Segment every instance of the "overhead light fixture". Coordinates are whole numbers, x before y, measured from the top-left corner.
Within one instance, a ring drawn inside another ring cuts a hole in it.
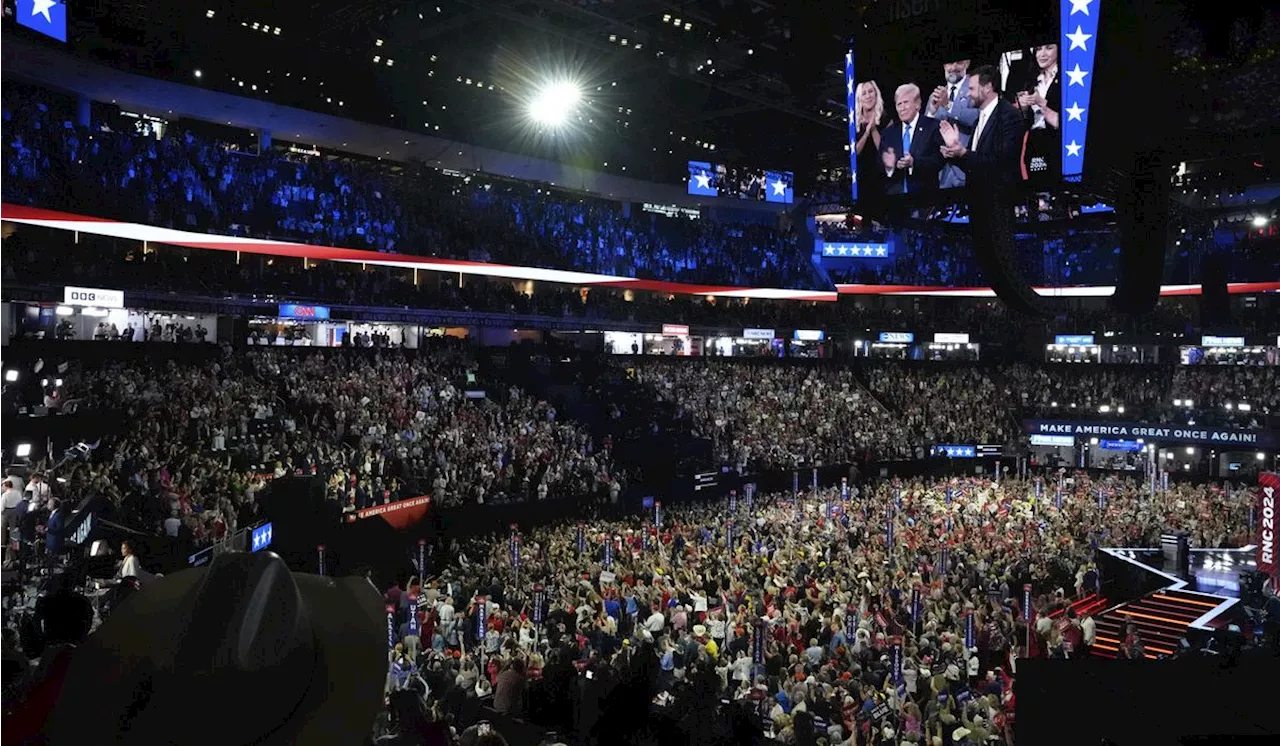
[[[29,458],[32,451],[32,443],[18,443],[15,448],[15,457],[22,459]]]
[[[215,11],[211,9],[206,11],[206,17],[209,18],[213,18],[215,15]]]
[[[7,369],[4,374],[4,380],[9,383],[17,382],[19,375],[18,370],[14,369]]]
[[[202,77],[202,71],[199,69],[197,69],[193,71],[193,76],[197,79],[203,78]]]

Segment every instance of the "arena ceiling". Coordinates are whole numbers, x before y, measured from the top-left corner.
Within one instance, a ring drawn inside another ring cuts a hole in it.
[[[188,4],[103,0],[103,15],[78,19],[72,42],[77,53],[162,77],[340,115],[568,161],[581,166],[659,180],[682,179],[686,159],[700,158],[801,171],[822,152],[841,153],[844,141],[842,68],[843,40],[871,0],[837,3],[777,0],[429,0],[420,3],[379,0],[285,0],[269,4],[244,0],[205,0]],[[522,114],[521,99],[544,80],[560,76],[581,82],[587,94],[584,120],[573,132],[552,135],[532,129]]]
[[[190,3],[157,3],[150,0],[102,0],[70,6],[70,47],[74,53],[140,73],[354,119],[567,162],[580,167],[668,183],[685,178],[684,162],[695,159],[796,171],[801,188],[824,165],[839,166],[846,157],[842,65],[846,37],[893,6],[884,0],[281,0],[200,0]],[[1265,72],[1280,55],[1275,14],[1254,10],[1200,13],[1192,3],[1171,29],[1176,81],[1222,81],[1221,91],[1189,84],[1173,87],[1189,101],[1171,106],[1206,134],[1170,137],[1177,145],[1212,156],[1225,149],[1273,157],[1264,144],[1278,116],[1251,100],[1224,102],[1221,93],[1270,88]],[[570,131],[553,134],[530,125],[521,103],[542,81],[571,78],[586,91],[581,118]],[[1241,126],[1259,131],[1261,138],[1240,138]],[[993,7],[1013,0],[972,0]]]

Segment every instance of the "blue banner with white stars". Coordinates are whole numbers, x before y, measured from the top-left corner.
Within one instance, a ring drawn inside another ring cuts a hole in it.
[[[1065,179],[1078,179],[1083,172],[1088,119],[1101,0],[1061,0],[1061,34],[1060,47],[1063,51],[1063,72],[1067,81],[1062,93],[1062,144],[1062,172]]]
[[[945,456],[949,458],[976,458],[976,447],[972,445],[942,444],[932,446],[932,454],[936,456]]]
[[[269,522],[253,529],[251,533],[251,551],[256,552],[267,548],[271,545],[272,539],[272,523]]]
[[[851,199],[856,202],[858,198],[858,181],[856,145],[857,139],[857,123],[856,119],[857,105],[857,85],[854,73],[853,50],[851,46],[846,52],[845,63],[846,98],[847,107],[848,135],[851,181]]]
[[[859,243],[837,242],[824,242],[821,251],[823,257],[874,259],[887,259],[892,257],[891,245],[887,243]]]

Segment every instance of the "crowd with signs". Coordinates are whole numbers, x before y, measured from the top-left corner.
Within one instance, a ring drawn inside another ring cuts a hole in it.
[[[475,399],[466,395],[466,373],[476,365],[464,347],[444,340],[419,350],[255,350],[192,361],[115,362],[71,372],[58,393],[63,407],[74,401],[79,412],[108,411],[125,423],[118,433],[107,436],[88,457],[60,466],[54,498],[72,507],[91,494],[107,498],[115,521],[203,546],[256,521],[262,512],[257,496],[271,479],[294,474],[320,475],[334,507],[348,512],[429,493],[439,505],[561,498],[605,501],[621,492],[623,476],[615,473],[608,445],[597,448],[589,434],[575,423],[559,421],[554,407],[513,387]]]
[[[582,520],[520,532],[516,527],[452,546],[453,563],[426,583],[391,588],[403,634],[392,653],[391,689],[409,687],[420,675],[431,708],[449,723],[493,694],[493,707],[595,743],[632,743],[637,729],[695,743],[735,742],[732,708],[782,742],[864,745],[1011,743],[1016,707],[1012,684],[1020,657],[1081,658],[1094,642],[1093,622],[1066,607],[1098,589],[1094,546],[1156,546],[1161,530],[1190,530],[1194,547],[1236,547],[1247,543],[1248,492],[1221,485],[1176,485],[1150,496],[1142,484],[1124,479],[1101,482],[1079,473],[1033,480],[958,478],[935,481],[885,481],[859,489],[847,486],[790,494],[735,493],[717,502],[676,508],[661,505],[627,520]],[[1111,496],[1104,503],[1094,498],[1100,487]]]

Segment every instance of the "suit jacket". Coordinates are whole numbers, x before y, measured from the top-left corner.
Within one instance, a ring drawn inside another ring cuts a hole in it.
[[[1026,132],[1025,121],[1016,107],[1004,100],[998,100],[976,143],[972,144],[967,153],[954,161],[967,175],[970,182],[977,177],[987,184],[1002,185],[1016,183],[1022,180],[1021,158]]]
[[[967,147],[979,117],[979,110],[973,107],[968,95],[970,78],[966,75],[957,85],[956,94],[952,99],[949,107],[942,109],[934,109],[926,111],[928,116],[939,121],[949,121],[960,130],[960,142]],[[945,188],[965,186],[965,172],[956,164],[945,161],[940,176],[940,187]]]
[[[907,169],[896,169],[888,179],[886,194],[898,194],[924,192],[936,190],[939,185],[939,174],[943,165],[940,149],[943,144],[937,120],[926,117],[922,111],[916,119],[916,125],[912,133],[910,149],[914,164],[909,174]],[[903,124],[899,121],[881,132],[881,155],[891,148],[898,157],[903,156],[902,139]],[[886,172],[881,162],[881,174]]]

